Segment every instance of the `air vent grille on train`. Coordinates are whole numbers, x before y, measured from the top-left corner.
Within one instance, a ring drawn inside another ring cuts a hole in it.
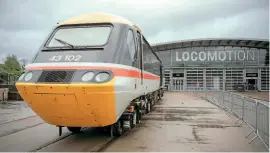
[[[53,83],[70,83],[74,73],[74,71],[43,71],[38,81],[38,82]]]

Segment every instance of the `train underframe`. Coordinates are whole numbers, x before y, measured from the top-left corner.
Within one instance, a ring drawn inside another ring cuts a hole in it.
[[[111,137],[117,136],[121,136],[124,132],[129,130],[133,128],[137,125],[140,124],[141,119],[144,114],[148,114],[151,110],[155,103],[163,97],[164,92],[163,88],[161,88],[153,92],[149,93],[145,95],[142,95],[131,101],[129,106],[128,106],[126,110],[118,120],[118,121],[111,125],[104,127],[102,127],[106,133],[108,131]],[[82,127],[67,127],[68,130],[73,133],[78,133],[81,131]],[[62,132],[62,126],[60,126],[59,129],[59,136],[61,136]]]

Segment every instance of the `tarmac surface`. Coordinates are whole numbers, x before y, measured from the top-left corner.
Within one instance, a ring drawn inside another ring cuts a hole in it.
[[[252,135],[248,138],[244,138],[251,130],[243,124],[243,127],[239,127],[234,123],[238,120],[235,117],[226,115],[226,112],[214,105],[198,97],[194,94],[190,92],[180,92],[176,93],[170,92],[166,92],[162,100],[158,101],[149,114],[144,115],[140,125],[108,144],[102,151],[107,152],[131,152],[168,151],[209,152],[207,151],[229,152],[234,152],[238,151],[245,152],[267,152],[267,150],[259,140],[255,140],[250,144],[247,142],[255,135]],[[107,133],[102,132],[99,128],[88,128],[77,134],[72,134],[65,128],[63,128],[63,135],[59,137],[57,128],[46,123],[37,116],[31,117],[30,112],[26,117],[19,120],[4,123],[0,123],[0,152],[32,151],[47,152],[86,152],[96,150],[108,142],[110,138]],[[25,107],[26,110],[30,109]]]
[[[266,152],[267,150],[259,140],[256,140],[250,144],[247,142],[250,140],[244,137],[251,131],[246,127],[239,127],[234,123],[238,120],[232,116],[225,115],[227,113],[214,105],[197,97],[192,92],[171,93],[167,92],[161,101],[158,102],[150,113],[144,116],[140,125],[113,142],[105,149],[102,151],[109,152],[142,152],[171,151],[214,152]]]

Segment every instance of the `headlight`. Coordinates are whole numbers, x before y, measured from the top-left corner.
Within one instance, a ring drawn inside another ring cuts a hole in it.
[[[25,75],[25,73],[23,73],[19,78],[18,80],[21,81]]]
[[[31,72],[29,72],[25,75],[24,80],[27,81],[28,81],[32,79],[33,73]]]
[[[96,81],[99,82],[104,82],[109,80],[110,78],[110,74],[106,72],[102,72],[98,74],[97,74],[95,78]]]
[[[81,79],[83,82],[87,82],[93,79],[95,73],[93,72],[88,72],[84,74]]]

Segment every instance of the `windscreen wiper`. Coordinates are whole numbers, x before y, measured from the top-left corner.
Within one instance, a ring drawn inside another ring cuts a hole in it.
[[[61,43],[65,45],[67,45],[73,48],[75,47],[71,44],[59,39],[55,38],[54,39]]]

